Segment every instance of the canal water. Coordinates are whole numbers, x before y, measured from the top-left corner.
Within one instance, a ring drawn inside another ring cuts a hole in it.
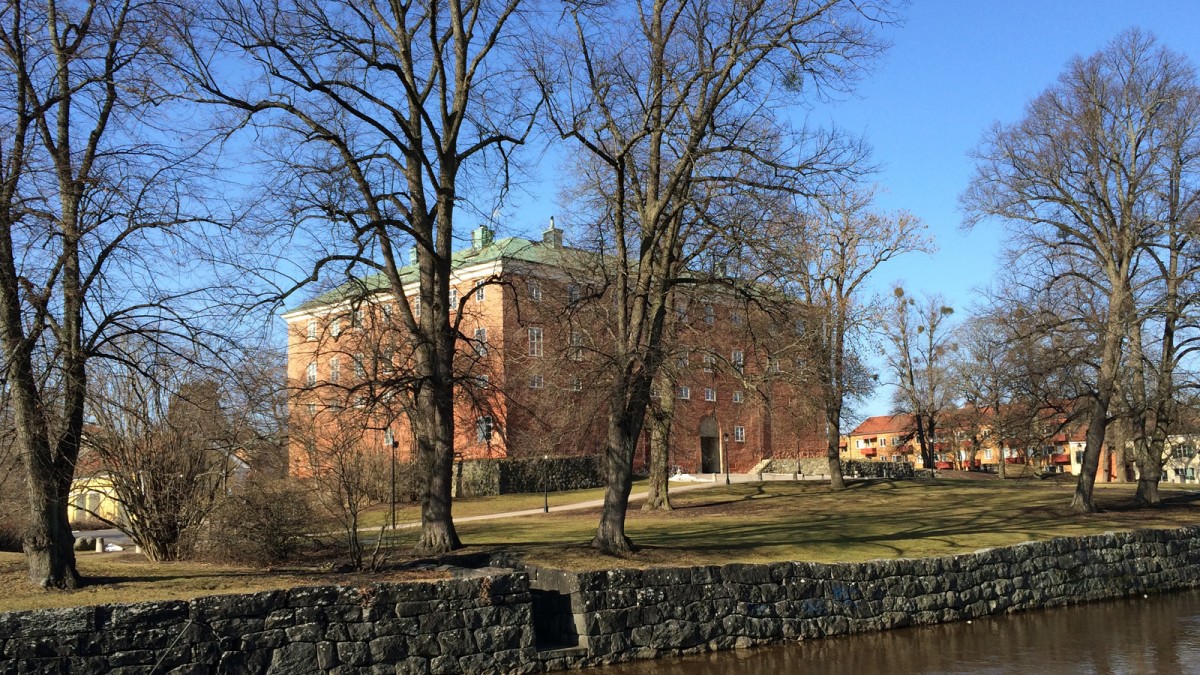
[[[885,675],[924,674],[1029,674],[1164,675],[1200,673],[1200,590],[1012,614],[928,627],[912,628],[705,655],[625,664],[596,670],[598,675],[753,675],[802,674],[854,675],[880,673]]]

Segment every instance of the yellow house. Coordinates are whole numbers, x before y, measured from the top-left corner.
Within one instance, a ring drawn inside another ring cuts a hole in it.
[[[124,508],[117,499],[112,481],[106,471],[88,476],[78,476],[73,479],[68,506],[68,519],[73,523],[101,519],[116,523],[124,520],[125,516]]]

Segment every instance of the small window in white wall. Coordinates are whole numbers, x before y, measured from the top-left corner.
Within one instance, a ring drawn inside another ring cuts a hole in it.
[[[733,429],[733,437],[735,442],[745,442],[745,426],[735,426]]]

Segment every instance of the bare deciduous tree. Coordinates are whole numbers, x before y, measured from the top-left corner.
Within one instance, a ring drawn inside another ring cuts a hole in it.
[[[632,477],[632,463],[656,373],[663,360],[664,326],[672,289],[682,283],[699,284],[703,278],[683,272],[710,256],[735,258],[739,234],[765,221],[746,206],[776,192],[819,193],[823,183],[859,169],[863,149],[838,135],[788,129],[775,114],[781,102],[825,85],[844,88],[863,63],[881,49],[870,24],[889,19],[887,5],[789,0],[744,3],[715,0],[675,3],[658,0],[633,4],[572,3],[566,6],[560,32],[545,39],[535,69],[548,102],[553,130],[579,150],[577,202],[593,227],[589,243],[605,258],[615,314],[610,362],[613,375],[606,441],[608,487],[593,546],[606,553],[621,554],[632,550],[624,526]]]
[[[66,507],[84,424],[89,362],[96,357],[121,356],[112,341],[126,334],[182,333],[180,325],[193,317],[168,307],[187,296],[181,281],[203,273],[191,267],[189,239],[173,235],[199,205],[193,177],[197,135],[180,125],[169,89],[177,81],[164,73],[162,53],[171,47],[159,30],[157,2],[83,1],[39,3],[11,0],[0,6],[0,183],[0,343],[12,404],[17,443],[27,471],[29,523],[24,545],[32,580],[45,587],[72,588],[79,585]]]
[[[304,271],[304,283],[323,277],[382,275],[382,288],[396,303],[395,328],[404,333],[411,357],[392,394],[409,397],[417,463],[423,478],[422,533],[417,548],[426,552],[443,552],[461,546],[451,518],[451,470],[453,458],[455,366],[461,316],[450,311],[449,292],[456,223],[465,202],[503,195],[511,149],[523,142],[532,110],[505,71],[519,0],[430,0],[409,4],[306,0],[260,0],[248,3],[222,1],[210,15],[188,24],[195,56],[186,76],[208,101],[240,111],[245,121],[269,133],[276,149],[272,163],[285,178],[275,186],[291,243],[317,249]],[[417,271],[417,292],[410,304],[401,271],[410,246]],[[211,67],[232,58],[246,79],[230,82],[231,70]],[[217,44],[214,52],[205,51],[206,39]]]
[[[1171,224],[1187,218],[1196,171],[1194,131],[1196,86],[1193,70],[1179,54],[1157,45],[1152,36],[1130,29],[1093,56],[1073,60],[1056,83],[1030,103],[1020,123],[993,126],[977,152],[977,172],[962,199],[970,227],[992,217],[1009,225],[1019,261],[1037,280],[1030,283],[1046,295],[1072,295],[1084,301],[1061,320],[1066,330],[1089,332],[1096,348],[1087,372],[1089,421],[1082,469],[1072,505],[1079,511],[1094,512],[1093,490],[1128,336],[1146,309],[1138,306],[1147,252]]]
[[[870,212],[870,193],[849,193],[822,198],[813,213],[797,217],[798,221],[767,230],[774,269],[788,297],[794,297],[814,379],[820,389],[832,489],[844,489],[840,458],[841,423],[847,401],[866,394],[869,386],[849,352],[871,331],[872,308],[863,286],[880,266],[903,253],[929,251],[931,244],[920,221],[907,213],[886,214]]]
[[[892,311],[883,318],[883,331],[889,346],[885,353],[895,391],[894,399],[898,410],[912,415],[915,427],[913,431],[918,443],[924,468],[933,469],[935,461],[935,443],[942,412],[952,405],[953,397],[949,371],[950,353],[954,348],[950,326],[946,324],[953,312],[940,296],[927,296],[920,302],[906,294],[901,286],[894,289]]]

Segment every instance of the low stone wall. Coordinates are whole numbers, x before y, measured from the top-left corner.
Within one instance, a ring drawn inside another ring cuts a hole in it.
[[[848,477],[904,479],[913,478],[916,472],[912,463],[906,462],[894,462],[851,460],[841,460],[843,475]],[[829,472],[828,458],[818,458],[784,459],[773,459],[764,468],[762,473],[783,474],[798,474],[806,476],[827,476]]]
[[[1200,527],[1169,531],[1144,531],[1058,539],[940,558],[884,560],[855,564],[786,563],[598,572],[578,575],[578,592],[588,638],[589,664],[754,646],[787,640],[816,638],[970,619],[987,615],[1200,586]]]
[[[467,673],[510,672],[510,668],[537,663],[527,577],[521,573],[431,583],[375,584],[360,588],[336,587],[301,588],[244,595],[217,596],[193,600],[32,611],[0,614],[0,673],[88,673],[145,674],[372,672],[372,668],[387,665],[392,673]]]
[[[600,487],[605,484],[603,458],[599,456],[571,456],[567,457],[464,460],[455,465],[455,485],[458,496],[486,496],[503,494],[541,492],[546,489],[552,492]]]
[[[1057,539],[940,558],[881,560],[852,564],[776,563],[573,573],[540,569],[424,584],[376,584],[362,588],[313,588],[167,602],[0,614],[0,673],[211,673],[371,672],[428,673],[507,673],[534,672],[961,620],[992,614],[1200,586],[1200,526],[1167,531],[1143,531]]]

